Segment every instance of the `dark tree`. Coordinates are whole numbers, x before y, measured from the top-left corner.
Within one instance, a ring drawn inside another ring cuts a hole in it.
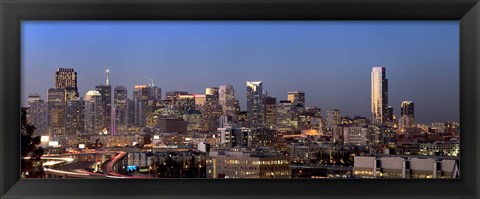
[[[25,109],[22,109],[21,114],[21,158],[22,156],[21,163],[21,171],[22,177],[29,178],[41,178],[45,176],[42,163],[41,158],[44,152],[43,148],[39,147],[41,141],[40,136],[34,136],[34,130],[37,129],[33,126],[28,124],[26,117],[27,113]]]

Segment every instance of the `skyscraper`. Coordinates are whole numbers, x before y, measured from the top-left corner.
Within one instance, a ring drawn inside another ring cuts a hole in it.
[[[283,131],[288,131],[292,129],[292,116],[293,118],[292,111],[292,107],[293,107],[290,101],[279,101],[279,102],[276,107],[276,125],[278,130]]]
[[[371,74],[371,101],[372,123],[379,124],[388,121],[388,117],[389,117],[387,109],[388,107],[388,79],[386,79],[386,73],[384,67],[373,67]]]
[[[414,117],[414,103],[411,101],[403,101],[401,104],[401,116],[407,115],[413,117]]]
[[[90,133],[100,134],[103,131],[104,127],[104,114],[103,116],[104,110],[103,112],[102,98],[101,93],[95,90],[91,90],[86,93],[85,98],[85,130]]]
[[[404,128],[408,128],[412,127],[415,123],[414,116],[414,103],[411,101],[403,101],[401,104],[401,114],[398,126],[400,129]]]
[[[249,119],[250,123],[251,121],[252,126],[262,126],[263,124],[263,96],[262,85],[263,85],[262,81],[248,81],[246,82],[247,90],[247,111]]]
[[[126,87],[122,86],[116,86],[114,90],[114,98],[115,116],[116,125],[119,126],[126,127],[127,125],[127,111],[128,113],[127,106],[127,91]]]
[[[97,87],[96,85],[96,90],[100,93],[102,100],[102,105],[103,113],[102,114],[104,118],[104,124],[103,126],[109,130],[110,130],[111,126],[111,113],[112,109],[111,96],[111,86],[109,85],[98,85]]]
[[[84,121],[85,117],[84,115],[85,105],[84,101],[82,97],[78,98],[80,99],[69,101],[67,101],[66,112],[66,125],[66,134],[69,139],[74,137],[78,133],[84,131],[85,124]]]
[[[161,88],[156,87],[154,84],[153,80],[151,80],[150,84],[149,82],[148,93],[148,98],[151,99],[157,100],[161,100]]]
[[[265,96],[264,99],[264,118],[265,126],[270,127],[274,126],[276,123],[276,99],[275,97]]]
[[[305,93],[302,91],[291,91],[289,92],[288,93],[288,100],[292,102],[293,106],[294,105],[301,104],[299,105],[305,106]]]
[[[28,96],[29,116],[29,123],[37,128],[35,132],[41,135],[45,135],[48,131],[47,106],[47,102],[41,99],[40,95],[36,94],[38,95],[32,95]]]
[[[148,100],[148,86],[146,85],[136,85],[135,84],[133,93],[134,115],[134,124],[138,126],[146,126],[146,108]]]
[[[327,111],[326,124],[327,129],[331,130],[334,126],[340,124],[341,122],[341,115],[339,110],[335,109],[332,109]]]
[[[239,105],[238,100],[235,99],[235,94],[234,89],[232,85],[226,84],[228,85],[221,85],[218,90],[219,102],[219,103],[222,108],[222,114],[225,115],[230,116],[234,116],[238,114],[239,110]]]
[[[57,88],[50,88],[48,91],[48,117],[49,135],[52,141],[53,140],[59,141],[60,145],[66,144],[65,124],[66,120],[65,109],[66,100],[65,102],[65,89]]]
[[[60,89],[64,89],[66,90],[65,95],[66,101],[69,101],[76,100],[79,96],[77,84],[77,72],[75,72],[73,68],[59,68],[56,73],[55,78],[55,88]]]

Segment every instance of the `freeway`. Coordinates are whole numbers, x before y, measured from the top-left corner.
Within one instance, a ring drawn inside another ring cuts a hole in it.
[[[120,174],[114,171],[113,167],[121,160],[125,157],[127,153],[123,151],[93,151],[95,152],[77,153],[69,153],[50,155],[46,155],[41,158],[44,160],[48,160],[43,164],[49,167],[44,169],[47,174],[69,178],[151,178],[148,176],[144,176],[136,175],[132,176]],[[86,168],[91,168],[95,163],[95,161],[85,161],[87,160],[78,161],[73,157],[77,156],[90,155],[103,155],[108,154],[114,155],[100,165],[103,173],[99,173],[87,171]]]

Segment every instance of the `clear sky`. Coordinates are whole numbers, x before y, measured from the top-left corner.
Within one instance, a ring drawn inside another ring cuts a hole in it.
[[[320,107],[324,117],[327,109],[338,108],[343,115],[371,117],[370,108],[370,98],[371,67],[376,66],[385,66],[389,82],[389,104],[394,107],[395,115],[399,115],[401,100],[414,100],[416,120],[420,122],[459,121],[459,26],[457,21],[362,21],[312,21],[308,22],[266,21],[197,21],[101,22],[23,21],[22,26],[22,99],[24,105],[28,94],[39,93],[45,100],[48,88],[54,87],[54,74],[59,67],[73,68],[77,71],[80,95],[84,97],[86,92],[105,82],[105,68],[110,67],[110,82],[113,87],[120,85],[127,87],[131,98],[134,84],[148,84],[152,78],[156,86],[161,87],[163,98],[166,91],[180,90],[192,93],[204,93],[206,87],[214,87],[224,84],[232,84],[242,109],[246,106],[246,81],[263,81],[264,91],[280,100],[286,100],[288,91],[297,90],[305,91],[307,105]]]

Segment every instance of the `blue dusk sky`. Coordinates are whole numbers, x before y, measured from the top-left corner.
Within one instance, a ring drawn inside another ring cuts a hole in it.
[[[216,87],[223,84],[232,84],[242,109],[246,109],[246,81],[263,81],[263,90],[280,100],[286,100],[288,91],[298,90],[305,91],[307,106],[320,106],[324,117],[328,109],[338,108],[343,115],[371,117],[371,70],[373,66],[384,66],[389,80],[389,103],[398,117],[400,113],[400,103],[404,100],[414,101],[416,121],[424,123],[439,121],[459,121],[459,25],[457,21],[318,21],[300,22],[274,21],[164,21],[134,22],[118,21],[114,22],[84,21],[75,22],[49,21],[23,21],[22,26],[22,102],[24,106],[28,94],[38,93],[46,100],[48,88],[54,87],[54,74],[59,67],[73,68],[77,71],[80,96],[84,97],[86,92],[105,82],[105,68],[110,67],[110,81],[112,86],[126,86],[131,97],[134,84],[148,84],[152,78],[156,85],[162,89],[162,98],[169,91],[179,90],[197,94],[204,93],[206,87]]]

